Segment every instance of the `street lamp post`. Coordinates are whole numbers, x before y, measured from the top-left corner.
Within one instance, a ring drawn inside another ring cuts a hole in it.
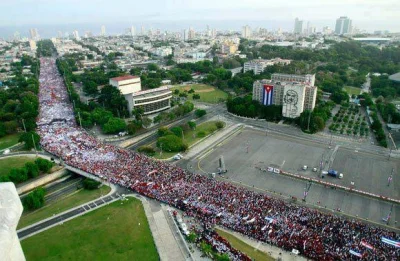
[[[22,121],[25,134],[27,132],[26,129],[25,123],[23,118]]]
[[[38,154],[35,142],[33,134],[32,133],[32,138],[34,149],[35,149],[36,157],[38,157]]]

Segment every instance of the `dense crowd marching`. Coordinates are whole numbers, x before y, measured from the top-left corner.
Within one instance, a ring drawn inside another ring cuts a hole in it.
[[[400,235],[385,229],[368,225],[355,220],[321,212],[292,204],[240,187],[186,171],[176,166],[151,159],[138,153],[102,143],[91,136],[76,124],[73,112],[63,80],[57,69],[54,58],[41,58],[40,89],[39,97],[40,103],[40,113],[38,121],[38,131],[41,137],[41,146],[47,151],[63,159],[65,163],[100,177],[111,182],[131,189],[139,193],[185,210],[187,214],[196,217],[207,227],[218,224],[242,233],[248,236],[277,246],[287,250],[297,249],[302,255],[315,260],[400,260],[400,248],[381,241],[382,236],[399,242]]]

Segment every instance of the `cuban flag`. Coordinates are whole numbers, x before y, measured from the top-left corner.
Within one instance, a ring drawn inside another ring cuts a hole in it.
[[[273,86],[271,85],[263,85],[264,90],[263,91],[263,100],[262,104],[265,105],[272,105],[273,103]]]
[[[388,238],[382,237],[381,239],[383,243],[385,243],[393,246],[397,248],[400,248],[400,241],[395,241]]]
[[[361,241],[360,244],[365,247],[371,250],[374,250],[374,247],[370,244],[364,241]]]
[[[361,258],[362,256],[362,254],[354,251],[352,250],[349,251],[350,253],[351,254]]]

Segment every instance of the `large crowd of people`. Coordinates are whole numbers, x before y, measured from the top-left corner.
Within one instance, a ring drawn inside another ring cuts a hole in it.
[[[264,242],[269,243],[290,251],[295,248],[303,255],[314,260],[354,260],[362,258],[366,260],[400,260],[400,247],[382,242],[382,236],[399,242],[400,235],[386,229],[369,225],[354,219],[347,219],[337,215],[328,214],[297,205],[240,187],[197,174],[191,173],[176,166],[149,158],[136,152],[101,143],[77,125],[62,76],[58,73],[54,58],[41,58],[40,83],[40,114],[38,120],[38,131],[41,137],[41,147],[60,158],[67,164],[119,185],[129,188],[138,193],[161,201],[183,210],[189,215],[196,217],[208,228],[218,224]]]

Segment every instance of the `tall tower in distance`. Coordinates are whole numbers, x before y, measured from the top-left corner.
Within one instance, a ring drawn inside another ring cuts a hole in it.
[[[101,27],[101,36],[106,36],[106,28],[103,24]]]
[[[30,28],[30,33],[31,39],[36,41],[40,39],[40,37],[36,28],[32,28],[31,30]]]
[[[251,30],[250,26],[246,25],[247,26],[243,26],[242,31],[242,37],[245,38],[250,38],[251,36]]]
[[[336,21],[335,30],[335,34],[340,35],[346,34],[350,34],[352,31],[352,20],[345,16],[340,16]]]
[[[299,18],[295,18],[294,30],[294,34],[302,34],[303,32],[303,21],[298,19]]]

